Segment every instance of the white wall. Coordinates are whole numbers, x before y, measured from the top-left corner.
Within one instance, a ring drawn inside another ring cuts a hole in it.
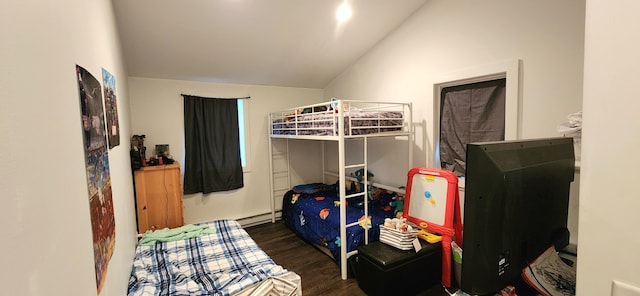
[[[3,203],[0,261],[5,268],[0,279],[4,293],[14,295],[90,295],[96,295],[89,211],[85,178],[78,92],[73,68],[78,63],[98,77],[102,66],[116,76],[120,119],[121,145],[109,151],[116,224],[116,246],[102,295],[124,295],[135,244],[135,214],[128,151],[130,134],[147,133],[149,145],[162,135],[173,135],[161,141],[172,145],[172,151],[180,147],[182,140],[174,138],[181,119],[157,116],[180,109],[178,93],[202,91],[202,95],[252,95],[252,110],[261,110],[252,124],[252,157],[259,159],[247,176],[256,189],[244,189],[228,196],[190,197],[185,202],[188,212],[185,219],[194,221],[220,217],[239,217],[268,210],[268,163],[266,159],[266,126],[254,122],[265,122],[266,111],[314,102],[333,96],[358,99],[410,100],[414,102],[417,123],[431,124],[433,80],[442,74],[486,63],[515,58],[523,59],[521,136],[528,138],[555,135],[555,125],[582,106],[582,46],[584,7],[583,1],[430,1],[398,30],[327,87],[325,95],[315,90],[246,86],[178,84],[169,95],[145,89],[145,83],[131,79],[131,84],[143,89],[131,90],[131,94],[147,93],[152,96],[128,100],[126,73],[122,61],[110,1],[90,1],[72,0],[64,3],[36,0],[6,2],[0,13],[0,99],[2,103],[0,110],[0,185]],[[640,4],[631,0],[599,1],[587,0],[584,78],[584,123],[581,181],[578,295],[610,295],[612,279],[640,287],[640,256],[635,251],[640,245],[636,229],[640,224],[639,201],[633,187],[640,162],[633,157],[638,141],[639,120],[633,120],[640,109],[635,81],[640,75],[640,46],[635,38],[640,23],[634,13],[640,10]],[[419,149],[424,149],[431,135],[428,128],[417,133]],[[427,159],[416,150],[416,165],[423,165]],[[259,196],[255,208],[248,197]],[[153,123],[163,123],[157,128],[146,128]],[[190,210],[195,203],[202,203],[198,210]],[[165,120],[171,133],[165,133]]]
[[[132,119],[132,134],[146,134],[145,145],[150,156],[156,144],[169,144],[171,153],[179,163],[184,164],[184,139],[183,100],[180,94],[188,94],[209,97],[240,97],[251,96],[245,102],[250,110],[244,115],[249,118],[247,147],[250,171],[244,173],[244,185],[242,189],[205,195],[199,194],[185,195],[184,200],[184,223],[194,223],[226,218],[238,219],[270,213],[269,159],[267,129],[267,118],[269,112],[323,101],[322,90],[284,87],[211,83],[187,81],[152,79],[131,77],[129,81],[130,99]],[[319,179],[319,173],[303,169],[292,173],[300,181],[299,175],[306,179]],[[294,151],[307,151],[314,148],[312,143],[298,143],[306,147]],[[277,198],[279,209],[282,198]]]
[[[414,103],[414,123],[427,125],[416,130],[416,165],[424,165],[432,155],[429,144],[433,136],[433,86],[441,77],[490,64],[518,59],[522,60],[521,79],[521,125],[518,133],[524,138],[559,136],[556,132],[556,125],[566,120],[566,115],[581,110],[584,19],[584,1],[520,1],[494,0],[490,1],[429,1],[399,28],[328,85],[325,89],[325,95],[343,98],[383,100],[410,101]]]
[[[324,95],[347,99],[413,101],[415,130],[414,166],[433,166],[434,84],[443,82],[442,77],[457,77],[459,73],[473,72],[485,68],[494,68],[496,64],[509,64],[520,59],[520,79],[519,125],[517,133],[521,138],[533,138],[562,136],[556,132],[556,125],[565,121],[568,114],[581,110],[584,39],[584,1],[523,1],[494,0],[490,1],[429,1],[400,27],[327,86]],[[572,244],[577,242],[578,175],[572,189],[569,222]],[[380,166],[371,168],[383,179],[388,179],[392,182],[402,182],[406,175],[383,166],[383,161]],[[405,148],[393,150],[383,147],[388,157],[397,157],[401,160]]]
[[[116,229],[115,248],[101,295],[125,295],[136,241],[135,217],[127,138],[130,130],[126,75],[122,59],[110,0],[86,1],[82,0],[58,1],[25,0],[5,2],[0,12],[0,118],[0,184],[2,200],[0,261],[3,267],[0,279],[3,295],[96,295],[91,223],[85,170],[80,105],[75,69],[77,63],[101,80],[101,67],[115,75],[122,144],[109,151]]]
[[[640,239],[638,235],[640,202],[637,186],[640,161],[637,156],[638,152],[640,124],[638,113],[640,109],[640,91],[637,86],[640,75],[640,41],[632,36],[638,36],[640,24],[637,14],[640,9],[640,2],[631,0],[599,1],[587,0],[586,12],[584,84],[584,122],[582,150],[582,175],[580,203],[580,229],[577,295],[640,295]],[[613,279],[636,287],[634,293],[611,293]]]

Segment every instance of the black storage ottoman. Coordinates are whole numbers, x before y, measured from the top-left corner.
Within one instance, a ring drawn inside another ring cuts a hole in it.
[[[385,244],[378,241],[358,247],[357,268],[356,275],[359,287],[368,295],[415,295],[441,282],[442,268],[442,247],[440,243],[431,244],[419,239],[423,248],[417,254],[414,250],[404,251]]]

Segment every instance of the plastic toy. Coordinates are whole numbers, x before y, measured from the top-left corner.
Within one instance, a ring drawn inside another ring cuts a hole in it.
[[[334,201],[334,207],[340,207],[341,202],[339,201]],[[349,205],[348,201],[345,201],[345,206],[348,206]]]
[[[366,216],[368,217],[363,216],[359,219],[358,220],[359,224],[362,228],[366,230],[366,229],[370,229],[372,227],[371,220],[371,216]]]
[[[291,200],[291,204],[295,204],[299,198],[300,196],[300,194],[296,193],[294,194],[293,195]]]
[[[421,222],[419,226],[421,229],[417,232],[417,237],[426,241],[430,243],[436,243],[441,241],[443,236],[437,235],[426,230],[427,228],[427,223],[425,222]]]

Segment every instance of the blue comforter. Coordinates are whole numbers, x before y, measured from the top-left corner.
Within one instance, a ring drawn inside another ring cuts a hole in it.
[[[369,211],[370,221],[364,218],[364,206],[362,197],[347,199],[347,224],[358,221],[364,221],[360,226],[348,227],[346,238],[339,239],[340,233],[339,224],[340,220],[339,199],[335,186],[315,183],[295,187],[284,195],[282,217],[285,224],[302,238],[308,242],[328,247],[335,261],[340,263],[340,245],[346,243],[347,252],[354,250],[365,243],[364,230],[368,227],[369,235],[369,242],[377,241],[379,237],[379,225],[384,223],[384,219],[392,217],[395,209],[388,207],[388,203],[384,203],[383,199],[369,200]]]

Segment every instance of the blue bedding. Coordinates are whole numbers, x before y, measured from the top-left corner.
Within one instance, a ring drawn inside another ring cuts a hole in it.
[[[282,218],[286,225],[305,241],[327,247],[336,261],[340,263],[340,245],[346,242],[347,252],[354,250],[365,243],[364,231],[367,226],[369,233],[369,243],[379,240],[379,225],[384,223],[384,219],[393,217],[394,209],[388,206],[391,193],[378,199],[369,200],[369,210],[370,222],[364,219],[364,211],[363,196],[347,199],[347,224],[358,221],[363,221],[362,225],[347,228],[347,238],[340,239],[340,221],[339,198],[334,185],[314,183],[296,186],[285,194],[283,198],[283,205]]]

